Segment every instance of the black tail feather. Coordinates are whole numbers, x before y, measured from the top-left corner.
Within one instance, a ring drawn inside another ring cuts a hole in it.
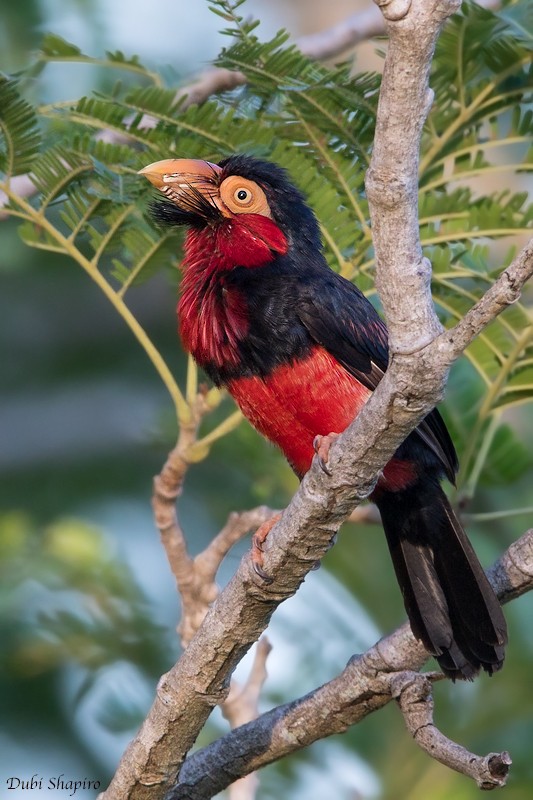
[[[391,555],[413,632],[436,658],[442,670],[451,678],[473,678],[481,668],[491,674],[502,667],[507,639],[506,624],[501,607],[466,535],[438,482],[429,477],[400,492],[380,492],[374,497],[380,511]]]

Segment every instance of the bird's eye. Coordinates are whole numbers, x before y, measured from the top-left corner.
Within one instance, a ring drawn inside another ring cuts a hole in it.
[[[222,213],[228,216],[240,214],[259,214],[265,216],[271,216],[270,210],[265,193],[261,186],[257,183],[247,178],[236,175],[230,175],[222,181],[219,188],[218,201],[222,209]]]
[[[249,189],[242,187],[238,187],[234,192],[233,196],[235,201],[241,205],[248,205],[252,201],[253,197],[252,193]]]

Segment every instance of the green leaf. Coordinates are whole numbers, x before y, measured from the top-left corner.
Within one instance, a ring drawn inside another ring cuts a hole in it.
[[[494,277],[487,269],[488,251],[487,247],[473,247],[469,250],[464,248],[438,246],[427,251],[434,265],[434,296],[437,304],[443,312],[442,318],[446,325],[454,325],[492,284]],[[510,371],[519,361],[521,354],[527,346],[527,338],[531,323],[528,312],[521,303],[516,303],[493,321],[467,349],[466,354],[481,375],[488,387],[493,387],[499,379],[503,366]],[[493,403],[494,408],[511,403],[511,397],[505,398],[502,392],[503,388],[495,392]]]
[[[13,624],[12,640],[4,643],[9,657],[8,666],[22,675],[37,675],[51,670],[68,660],[83,666],[94,679],[101,668],[125,660],[142,666],[143,671],[157,676],[168,659],[167,647],[159,627],[153,623],[153,613],[128,566],[115,556],[101,532],[74,518],[57,519],[43,530],[37,529],[26,515],[0,515],[0,549],[2,553],[2,588],[8,591],[9,614]],[[91,688],[89,676],[80,689],[79,697]],[[23,589],[26,580],[31,580],[32,589],[29,593]],[[38,625],[28,625],[28,619],[38,619]]]
[[[122,286],[122,293],[133,285],[137,285],[149,279],[157,271],[174,266],[176,247],[176,234],[172,229],[163,233],[148,228],[135,226],[126,230],[121,238],[120,249],[123,260],[113,259],[113,266],[112,275]]]
[[[142,67],[142,65],[138,56],[134,55],[130,57],[126,56],[122,51],[118,50],[116,51],[106,51],[106,56],[109,61],[119,65],[125,66]]]
[[[120,51],[111,52],[106,50],[105,58],[93,57],[85,54],[75,45],[54,34],[49,33],[44,37],[36,63],[30,73],[36,75],[45,63],[67,61],[87,64],[97,67],[110,67],[135,73],[137,76],[145,78],[157,84],[162,84],[160,76],[144,67],[136,55],[129,57]]]
[[[533,457],[522,441],[519,440],[516,434],[508,424],[501,424],[495,434],[479,479],[480,485],[493,486],[499,486],[511,483],[521,478],[533,465]]]
[[[527,2],[508,4],[500,10],[499,15],[507,24],[509,29],[515,37],[531,45],[533,38],[533,7],[531,3]]]
[[[68,187],[74,182],[88,176],[93,171],[93,165],[90,159],[76,153],[62,145],[57,145],[41,153],[38,159],[34,160],[31,173],[31,179],[41,196],[41,210],[45,209],[52,201],[65,194]]]
[[[38,224],[27,221],[20,225],[18,229],[20,237],[24,243],[31,247],[46,251],[52,252],[60,254],[65,254],[65,250],[50,233]]]
[[[5,173],[9,177],[25,173],[30,170],[41,146],[41,139],[36,116],[34,109],[19,94],[16,81],[7,79],[0,74],[0,171]]]
[[[101,274],[108,271],[120,287],[113,297],[121,296],[133,285],[175,261],[176,238],[154,229],[144,212],[152,189],[135,174],[143,164],[163,158],[183,156],[217,161],[230,153],[245,152],[279,162],[305,193],[320,222],[328,263],[372,295],[374,259],[363,178],[370,158],[380,77],[364,73],[354,76],[347,64],[330,67],[312,61],[289,42],[285,30],[262,42],[258,22],[243,16],[240,1],[214,0],[213,11],[223,19],[231,39],[215,63],[246,75],[247,84],[199,105],[190,104],[176,88],[163,88],[161,77],[144,69],[136,56],[108,52],[105,59],[94,59],[58,37],[46,37],[40,59],[45,60],[85,60],[106,70],[106,80],[119,67],[139,72],[142,83],[115,82],[110,90],[92,94],[69,107],[59,103],[41,109],[46,122],[52,119],[40,157],[31,161],[40,195],[32,200],[37,218],[20,229],[29,245],[62,251],[52,232],[60,231]],[[531,4],[521,1],[506,5],[499,14],[469,3],[448,23],[438,43],[430,80],[436,97],[423,134],[419,194],[420,230],[424,251],[434,264],[433,291],[439,313],[446,326],[454,325],[488,289],[533,225],[533,209],[523,177],[533,169],[533,69],[531,63]],[[490,325],[467,350],[468,378],[474,396],[463,430],[458,419],[460,446],[464,448],[466,479],[484,474],[477,455],[487,429],[494,436],[501,409],[533,399],[531,316],[525,301],[515,304]],[[101,131],[114,134],[122,144],[106,144],[94,136]],[[46,231],[35,222],[47,221]]]
[[[88,58],[77,46],[67,41],[57,34],[49,33],[44,36],[41,46],[41,51],[44,56],[54,59],[79,57]]]

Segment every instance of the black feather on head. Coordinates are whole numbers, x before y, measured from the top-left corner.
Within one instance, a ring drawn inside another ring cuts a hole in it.
[[[236,175],[255,182],[260,185],[265,193],[274,220],[290,241],[299,243],[300,247],[309,247],[314,253],[322,249],[319,225],[302,192],[292,183],[288,173],[285,169],[274,163],[243,154],[237,154],[222,160],[219,164],[223,171],[217,176],[217,183],[221,183],[230,176]],[[155,221],[163,226],[184,225],[199,228],[224,222],[219,210],[206,196],[191,185],[185,207],[184,197],[180,197],[180,206],[172,201],[171,197],[153,201],[150,207],[150,212]]]
[[[219,162],[219,166],[223,169],[220,179],[222,181],[231,175],[237,175],[256,182],[264,191],[275,221],[279,226],[292,240],[306,241],[310,246],[318,250],[322,248],[319,225],[313,212],[307,204],[304,194],[294,186],[287,170],[274,163],[243,154],[238,154],[229,157]]]

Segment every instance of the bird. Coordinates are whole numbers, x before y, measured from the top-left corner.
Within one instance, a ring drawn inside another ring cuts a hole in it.
[[[159,192],[151,206],[152,217],[159,226],[186,226],[177,324],[183,347],[217,386],[226,388],[251,424],[270,441],[279,447],[300,480],[309,469],[315,454],[326,471],[329,445],[356,417],[384,375],[389,356],[387,327],[374,307],[355,284],[336,273],[325,260],[318,219],[283,167],[247,154],[233,154],[216,163],[199,159],[167,158],[147,165],[139,171]],[[404,441],[384,468],[370,497],[379,510],[391,557],[413,634],[436,659],[442,671],[452,679],[473,679],[482,668],[490,675],[502,667],[508,635],[502,609],[470,542],[440,483],[445,477],[453,483],[459,466],[455,449],[439,410],[433,409]],[[261,550],[269,525],[255,542],[257,572],[264,577]]]

